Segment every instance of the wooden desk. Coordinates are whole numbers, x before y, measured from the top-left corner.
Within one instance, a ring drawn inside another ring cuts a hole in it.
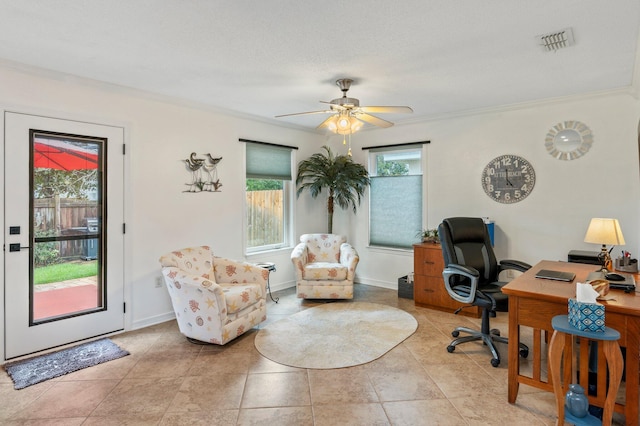
[[[597,265],[593,265],[548,261],[541,261],[525,273],[513,280],[503,288],[503,292],[509,295],[509,342],[520,342],[520,325],[533,328],[533,342],[529,356],[533,363],[531,376],[521,375],[518,345],[508,344],[508,402],[515,403],[520,383],[553,392],[553,384],[542,376],[543,345],[546,352],[542,331],[547,331],[551,335],[553,331],[551,320],[556,315],[566,315],[568,310],[568,299],[575,296],[575,282],[585,282],[587,274],[598,269]],[[620,331],[620,346],[626,347],[626,404],[616,403],[615,411],[624,413],[626,424],[635,426],[639,425],[640,315],[640,296],[636,293],[627,294],[619,290],[611,290],[608,296],[615,297],[615,301],[601,302],[606,306],[605,315],[606,325]],[[573,272],[577,275],[572,283],[561,282],[535,278],[535,274],[541,269],[546,269]],[[590,403],[600,406],[604,403],[599,394],[598,397],[590,397]],[[639,278],[636,274],[636,282],[640,282]]]

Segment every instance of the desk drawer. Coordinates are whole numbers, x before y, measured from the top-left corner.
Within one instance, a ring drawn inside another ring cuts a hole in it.
[[[444,268],[444,263],[441,251],[440,246],[433,246],[435,247],[423,248],[424,247],[415,248],[414,259],[414,271],[416,275],[435,276],[442,277],[442,272]]]

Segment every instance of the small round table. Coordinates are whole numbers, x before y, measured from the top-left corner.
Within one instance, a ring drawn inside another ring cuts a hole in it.
[[[275,271],[276,271],[275,263],[271,262],[261,262],[254,264],[259,267],[260,267],[269,271],[269,275],[267,281],[267,289],[270,297],[273,302],[278,303],[279,299],[280,298],[273,298],[270,287],[270,272]]]
[[[595,332],[577,329],[569,324],[567,315],[559,315],[552,318],[552,325],[554,332],[549,347],[549,369],[556,401],[559,425],[563,425],[565,421],[577,425],[611,425],[616,396],[621,380],[624,366],[622,354],[618,342],[621,334],[616,330],[605,326],[605,332]],[[577,417],[568,412],[565,408],[565,397],[569,384],[570,379],[574,371],[571,360],[565,356],[563,363],[563,351],[567,344],[571,345],[573,336],[576,336],[603,342],[603,348],[609,376],[609,382],[604,407],[603,421],[589,414],[584,417]],[[561,368],[564,364],[564,383],[561,383]]]

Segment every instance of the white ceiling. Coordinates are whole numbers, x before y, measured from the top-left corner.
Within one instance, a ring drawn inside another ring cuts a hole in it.
[[[380,117],[399,123],[459,112],[623,88],[632,87],[640,21],[640,0],[404,0],[400,1],[380,0],[110,0],[106,1],[50,0],[0,0],[0,59],[5,64],[22,64],[106,82],[284,123],[313,128],[325,118],[319,115],[274,119],[274,115],[326,109],[319,101],[328,101],[342,95],[334,80],[345,77],[356,80],[348,95],[360,99],[361,105],[409,105],[415,110],[413,115],[385,114]],[[576,45],[554,52],[545,52],[538,44],[536,36],[569,28],[573,29]]]

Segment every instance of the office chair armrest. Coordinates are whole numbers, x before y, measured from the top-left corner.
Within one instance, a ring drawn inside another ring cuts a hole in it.
[[[470,304],[475,300],[477,287],[479,282],[479,272],[474,268],[457,264],[449,264],[443,271],[443,276],[446,289],[451,297],[458,302]],[[465,284],[451,285],[450,280],[450,279],[457,277],[464,277],[469,279],[470,285]]]
[[[509,270],[517,270],[521,272],[524,272],[531,268],[531,265],[521,261],[508,259],[505,259],[500,262],[498,266],[500,271]]]

